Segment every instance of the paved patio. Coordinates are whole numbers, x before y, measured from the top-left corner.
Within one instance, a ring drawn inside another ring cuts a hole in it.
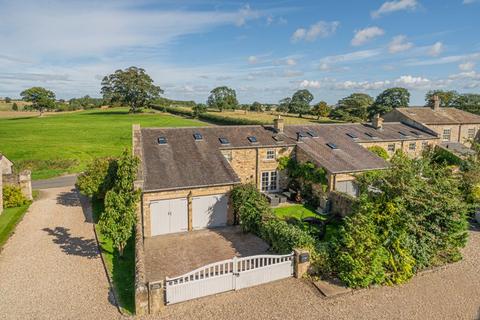
[[[145,252],[147,281],[157,281],[165,278],[166,276],[171,277],[178,276],[208,264],[223,260],[229,259],[235,256],[247,256],[260,254],[264,253],[270,248],[263,240],[251,234],[244,234],[239,227],[227,227],[225,228],[202,230],[183,233],[159,236],[145,239]]]

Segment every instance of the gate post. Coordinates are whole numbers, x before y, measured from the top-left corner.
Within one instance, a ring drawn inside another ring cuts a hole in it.
[[[301,278],[307,273],[310,266],[310,255],[308,250],[302,249],[294,249],[294,277],[297,278]]]
[[[162,285],[162,282],[157,282],[155,283],[149,283],[149,312],[150,314],[154,314],[158,313],[162,310],[166,303],[165,298],[166,300],[166,296],[164,293],[164,289]]]

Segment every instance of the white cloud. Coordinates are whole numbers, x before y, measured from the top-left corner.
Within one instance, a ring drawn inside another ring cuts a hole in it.
[[[436,56],[440,55],[443,51],[444,46],[442,42],[437,42],[431,46],[428,52],[429,55],[432,56],[436,57]]]
[[[304,80],[300,83],[300,87],[305,88],[317,89],[322,87],[323,86],[321,82],[316,80],[311,80],[313,81],[308,80]]]
[[[463,3],[464,4],[471,4],[477,2],[478,2],[478,0],[464,0]]]
[[[388,1],[382,4],[380,8],[372,12],[371,15],[373,18],[377,18],[385,14],[391,13],[396,11],[407,10],[413,10],[417,8],[419,3],[415,0],[397,0],[395,1]]]
[[[427,87],[431,84],[431,80],[421,77],[417,77],[409,75],[404,75],[395,80],[394,82],[396,86],[407,87],[405,88],[415,89],[423,87]]]
[[[257,57],[252,55],[253,56],[249,56],[248,59],[248,63],[252,64],[256,64],[258,62],[258,58]]]
[[[411,49],[413,47],[413,43],[411,42],[407,42],[407,37],[404,35],[397,35],[399,36],[395,36],[389,44],[388,47],[389,52],[393,54]]]
[[[411,61],[406,63],[407,66],[421,66],[436,65],[454,63],[458,63],[467,60],[479,60],[480,58],[480,52],[475,52],[477,53],[459,55],[447,56],[439,58],[423,60],[415,61]]]
[[[459,65],[459,69],[462,71],[470,71],[474,69],[475,67],[475,63],[473,62],[464,62],[466,63],[462,63]]]
[[[304,73],[302,71],[292,70],[285,70],[282,75],[284,77],[289,78],[302,76]]]
[[[348,53],[339,55],[327,56],[319,60],[320,64],[324,63],[328,65],[329,64],[349,62],[360,61],[372,58],[378,56],[382,54],[382,50],[378,49],[371,49],[369,50],[361,50]]]
[[[335,33],[337,29],[340,24],[338,21],[329,22],[325,21],[320,21],[310,26],[308,29],[303,28],[299,28],[293,33],[291,38],[292,42],[297,42],[303,40],[312,42],[319,38],[325,38]]]
[[[375,26],[376,27],[368,27],[363,29],[357,30],[356,29],[354,37],[351,41],[352,46],[357,46],[362,45],[367,42],[379,36],[381,36],[385,34],[384,30],[380,28]]]
[[[480,80],[480,74],[473,70],[471,71],[467,71],[452,75],[449,76],[449,78],[454,80],[471,79]]]
[[[390,81],[388,80],[384,80],[386,81],[374,81],[376,82],[363,81],[359,82],[355,81],[347,81],[336,83],[335,86],[336,89],[345,90],[377,90],[382,89],[390,85]]]
[[[298,63],[297,62],[296,60],[292,58],[289,58],[285,61],[287,65],[292,66],[294,66]]]

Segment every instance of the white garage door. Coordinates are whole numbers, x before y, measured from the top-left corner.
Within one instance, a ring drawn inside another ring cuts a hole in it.
[[[215,227],[225,226],[227,223],[228,197],[224,194],[220,195],[216,195],[199,197],[194,197],[192,202],[193,220],[193,229],[202,229],[206,228]]]
[[[151,232],[152,236],[171,233],[186,231],[188,230],[188,203],[186,198],[179,199],[173,199],[157,201],[150,204],[151,222]]]

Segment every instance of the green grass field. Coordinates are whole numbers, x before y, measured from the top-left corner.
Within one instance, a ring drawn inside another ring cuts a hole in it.
[[[30,205],[30,203],[20,207],[10,208],[5,209],[0,215],[0,251],[4,243],[8,240],[8,239],[13,232],[15,228],[18,223],[22,218],[28,209]]]
[[[124,148],[131,146],[131,130],[132,124],[137,123],[144,127],[167,127],[200,126],[206,123],[165,114],[151,113],[129,114],[127,108],[116,108],[104,110],[97,109],[79,112],[53,115],[41,117],[36,116],[23,118],[0,118],[0,151],[22,168],[28,168],[32,170],[32,176],[33,180],[48,178],[63,174],[80,172],[92,158],[102,156],[118,156]]]
[[[309,217],[315,217],[319,218],[322,216],[320,216],[316,213],[315,213],[313,209],[301,204],[293,204],[295,205],[291,205],[283,207],[276,208],[275,207],[274,212],[277,217],[281,219],[295,218],[299,220]]]

